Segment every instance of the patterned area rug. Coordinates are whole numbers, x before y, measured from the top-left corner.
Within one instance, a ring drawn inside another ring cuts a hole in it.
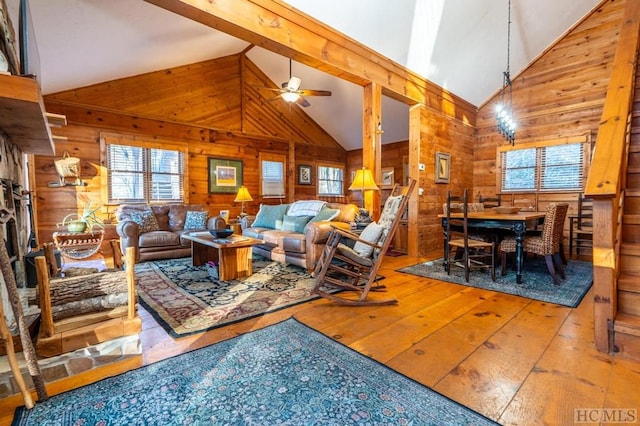
[[[365,425],[492,425],[496,423],[311,329],[292,318],[280,323],[98,382],[51,398],[29,410],[17,408],[14,425],[127,425],[150,424],[173,425],[193,424],[212,425]]]
[[[180,337],[204,331],[263,314],[317,298],[311,291],[316,282],[307,271],[294,265],[287,265],[255,256],[253,263],[253,275],[246,278],[223,282],[210,277],[205,266],[192,267],[190,258],[145,262],[136,265],[136,276],[138,280],[138,294],[140,302],[172,337]]]
[[[521,296],[532,299],[576,308],[593,283],[593,269],[591,263],[571,259],[565,267],[566,279],[562,281],[560,286],[554,285],[543,258],[528,258],[525,263],[522,283],[517,285],[515,271],[509,270],[506,276],[501,276],[500,267],[496,271],[496,282],[492,281],[489,272],[473,271],[470,275],[470,282],[466,283],[464,277],[464,270],[460,268],[451,268],[451,276],[444,271],[443,258],[403,268],[397,271],[434,279]]]

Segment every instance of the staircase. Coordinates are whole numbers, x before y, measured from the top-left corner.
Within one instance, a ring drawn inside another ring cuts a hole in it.
[[[624,212],[622,224],[622,237],[620,249],[620,274],[617,287],[617,312],[613,326],[613,339],[614,349],[629,357],[640,360],[640,70],[637,66],[635,80],[627,171],[626,186],[624,201]]]

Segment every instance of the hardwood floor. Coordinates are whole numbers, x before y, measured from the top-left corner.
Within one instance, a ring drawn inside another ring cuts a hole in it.
[[[513,425],[574,425],[574,410],[636,409],[640,408],[640,362],[619,356],[599,353],[593,344],[593,302],[591,291],[576,309],[530,300],[515,296],[432,280],[395,272],[397,268],[415,263],[416,259],[402,257],[387,257],[380,273],[385,276],[388,292],[399,299],[399,305],[376,307],[343,307],[321,299],[201,334],[174,340],[142,308],[143,330],[141,337],[143,348],[143,363],[147,364],[278,322],[291,316],[329,336],[502,424]],[[128,369],[130,365],[118,366],[64,380],[48,388],[51,394]],[[0,423],[9,425],[14,406],[22,404],[19,396],[0,400]]]

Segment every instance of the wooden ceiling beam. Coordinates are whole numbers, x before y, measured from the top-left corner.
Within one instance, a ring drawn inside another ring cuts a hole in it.
[[[144,0],[150,3],[228,34],[337,77],[362,86],[375,83],[381,86],[384,94],[409,105],[420,104],[471,124],[475,123],[476,107],[462,99],[378,53],[279,0],[221,0],[211,1],[189,0]]]

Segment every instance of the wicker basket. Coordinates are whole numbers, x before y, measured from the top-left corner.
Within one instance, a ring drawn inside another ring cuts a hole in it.
[[[80,159],[76,157],[71,157],[69,153],[65,151],[62,158],[54,160],[55,167],[58,174],[61,178],[70,177],[79,177],[79,167]]]

